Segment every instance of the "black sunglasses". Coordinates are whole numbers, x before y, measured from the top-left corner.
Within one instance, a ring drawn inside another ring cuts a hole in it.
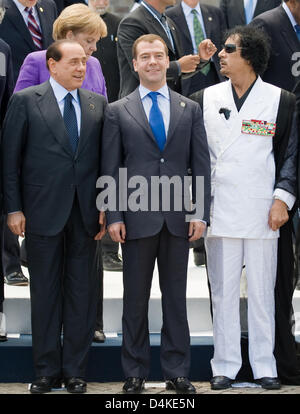
[[[244,49],[241,47],[236,46],[238,45],[232,44],[224,44],[222,47],[222,49],[224,49],[226,53],[233,53],[237,51],[237,49]]]

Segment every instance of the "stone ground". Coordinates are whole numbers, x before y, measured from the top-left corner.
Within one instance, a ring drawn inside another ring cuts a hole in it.
[[[274,390],[274,391],[262,389],[261,387],[253,387],[241,388],[241,387],[218,391],[212,391],[208,382],[193,382],[193,383],[197,390],[197,394],[241,394],[250,394],[254,395],[265,394],[296,394],[300,395],[300,386],[288,386],[284,385],[280,390]],[[87,394],[112,394],[116,395],[121,394],[123,395],[122,390],[123,383],[88,383]],[[0,394],[29,394],[28,388],[28,384],[20,383],[0,383]],[[164,383],[158,383],[148,382],[146,384],[146,388],[143,394],[177,395],[172,391],[166,391],[164,387]],[[64,389],[51,391],[51,394],[70,394]]]

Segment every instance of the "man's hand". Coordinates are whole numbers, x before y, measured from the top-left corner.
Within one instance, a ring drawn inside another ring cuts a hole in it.
[[[287,209],[287,205],[282,201],[277,199],[275,199],[269,213],[269,216],[268,223],[270,227],[273,231],[277,230],[288,221],[289,217]]]
[[[196,222],[190,222],[189,227],[189,234],[188,234],[190,243],[192,241],[193,241],[197,240],[201,238],[206,228],[206,224],[202,222],[198,221]]]
[[[205,39],[199,44],[198,51],[200,58],[204,60],[208,60],[216,53],[217,49],[213,42],[209,39]]]
[[[125,242],[126,232],[126,228],[124,223],[114,223],[110,225],[109,224],[108,231],[113,241],[121,243],[123,243]]]
[[[101,240],[104,235],[105,235],[106,231],[106,221],[105,212],[101,211],[99,214],[99,218],[100,230],[94,238],[94,240]]]
[[[24,214],[21,212],[15,212],[17,213],[8,214],[7,219],[7,224],[10,230],[16,235],[23,237],[25,236],[25,224],[26,220]]]
[[[195,71],[197,66],[200,62],[200,58],[198,55],[194,55],[190,54],[191,55],[186,55],[180,58],[178,61],[180,65],[182,74],[183,73],[190,73]]]

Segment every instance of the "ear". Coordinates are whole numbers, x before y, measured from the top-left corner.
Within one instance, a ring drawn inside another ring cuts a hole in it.
[[[167,69],[168,69],[170,65],[170,60],[168,55],[167,57]]]
[[[66,34],[66,39],[71,40],[75,39],[74,38],[74,35],[72,31],[73,30],[69,30]]]
[[[133,63],[133,67],[135,72],[137,72],[137,62],[134,58],[132,61]]]
[[[56,63],[57,63],[53,58],[49,58],[48,61],[48,65],[50,74],[55,74],[56,72]]]

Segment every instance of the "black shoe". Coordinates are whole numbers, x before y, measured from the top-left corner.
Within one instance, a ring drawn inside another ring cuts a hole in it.
[[[61,388],[62,383],[60,378],[52,377],[48,377],[44,376],[39,378],[31,384],[30,388],[30,392],[36,394],[40,394],[50,392],[54,388]]]
[[[281,388],[281,384],[279,378],[275,377],[265,377],[255,380],[256,383],[262,386],[262,388],[270,390],[274,390],[279,389]]]
[[[86,383],[82,378],[72,377],[70,378],[65,378],[64,381],[65,386],[68,392],[76,394],[85,393],[87,384]]]
[[[94,333],[93,342],[102,343],[104,343],[106,339],[106,337],[103,331],[104,330],[96,330]]]
[[[7,341],[7,336],[5,333],[4,335],[0,335],[0,342],[4,342]]]
[[[169,379],[171,380],[166,380],[166,389],[169,390],[174,390],[179,394],[196,394],[196,390],[195,388],[186,377],[177,377],[179,378]]]
[[[123,263],[121,258],[118,253],[106,253],[102,255],[103,261],[103,266],[104,270],[109,271],[122,271],[123,269]]]
[[[27,286],[29,282],[28,283],[28,279],[25,276],[21,271],[18,271],[4,276],[4,280],[7,285],[14,286]]]
[[[231,386],[233,382],[233,380],[225,376],[214,376],[210,382],[212,391],[213,390],[219,390],[231,388]]]
[[[145,381],[146,380],[142,378],[130,377],[126,379],[126,380],[123,387],[123,392],[129,394],[138,394],[142,392],[144,388]]]

